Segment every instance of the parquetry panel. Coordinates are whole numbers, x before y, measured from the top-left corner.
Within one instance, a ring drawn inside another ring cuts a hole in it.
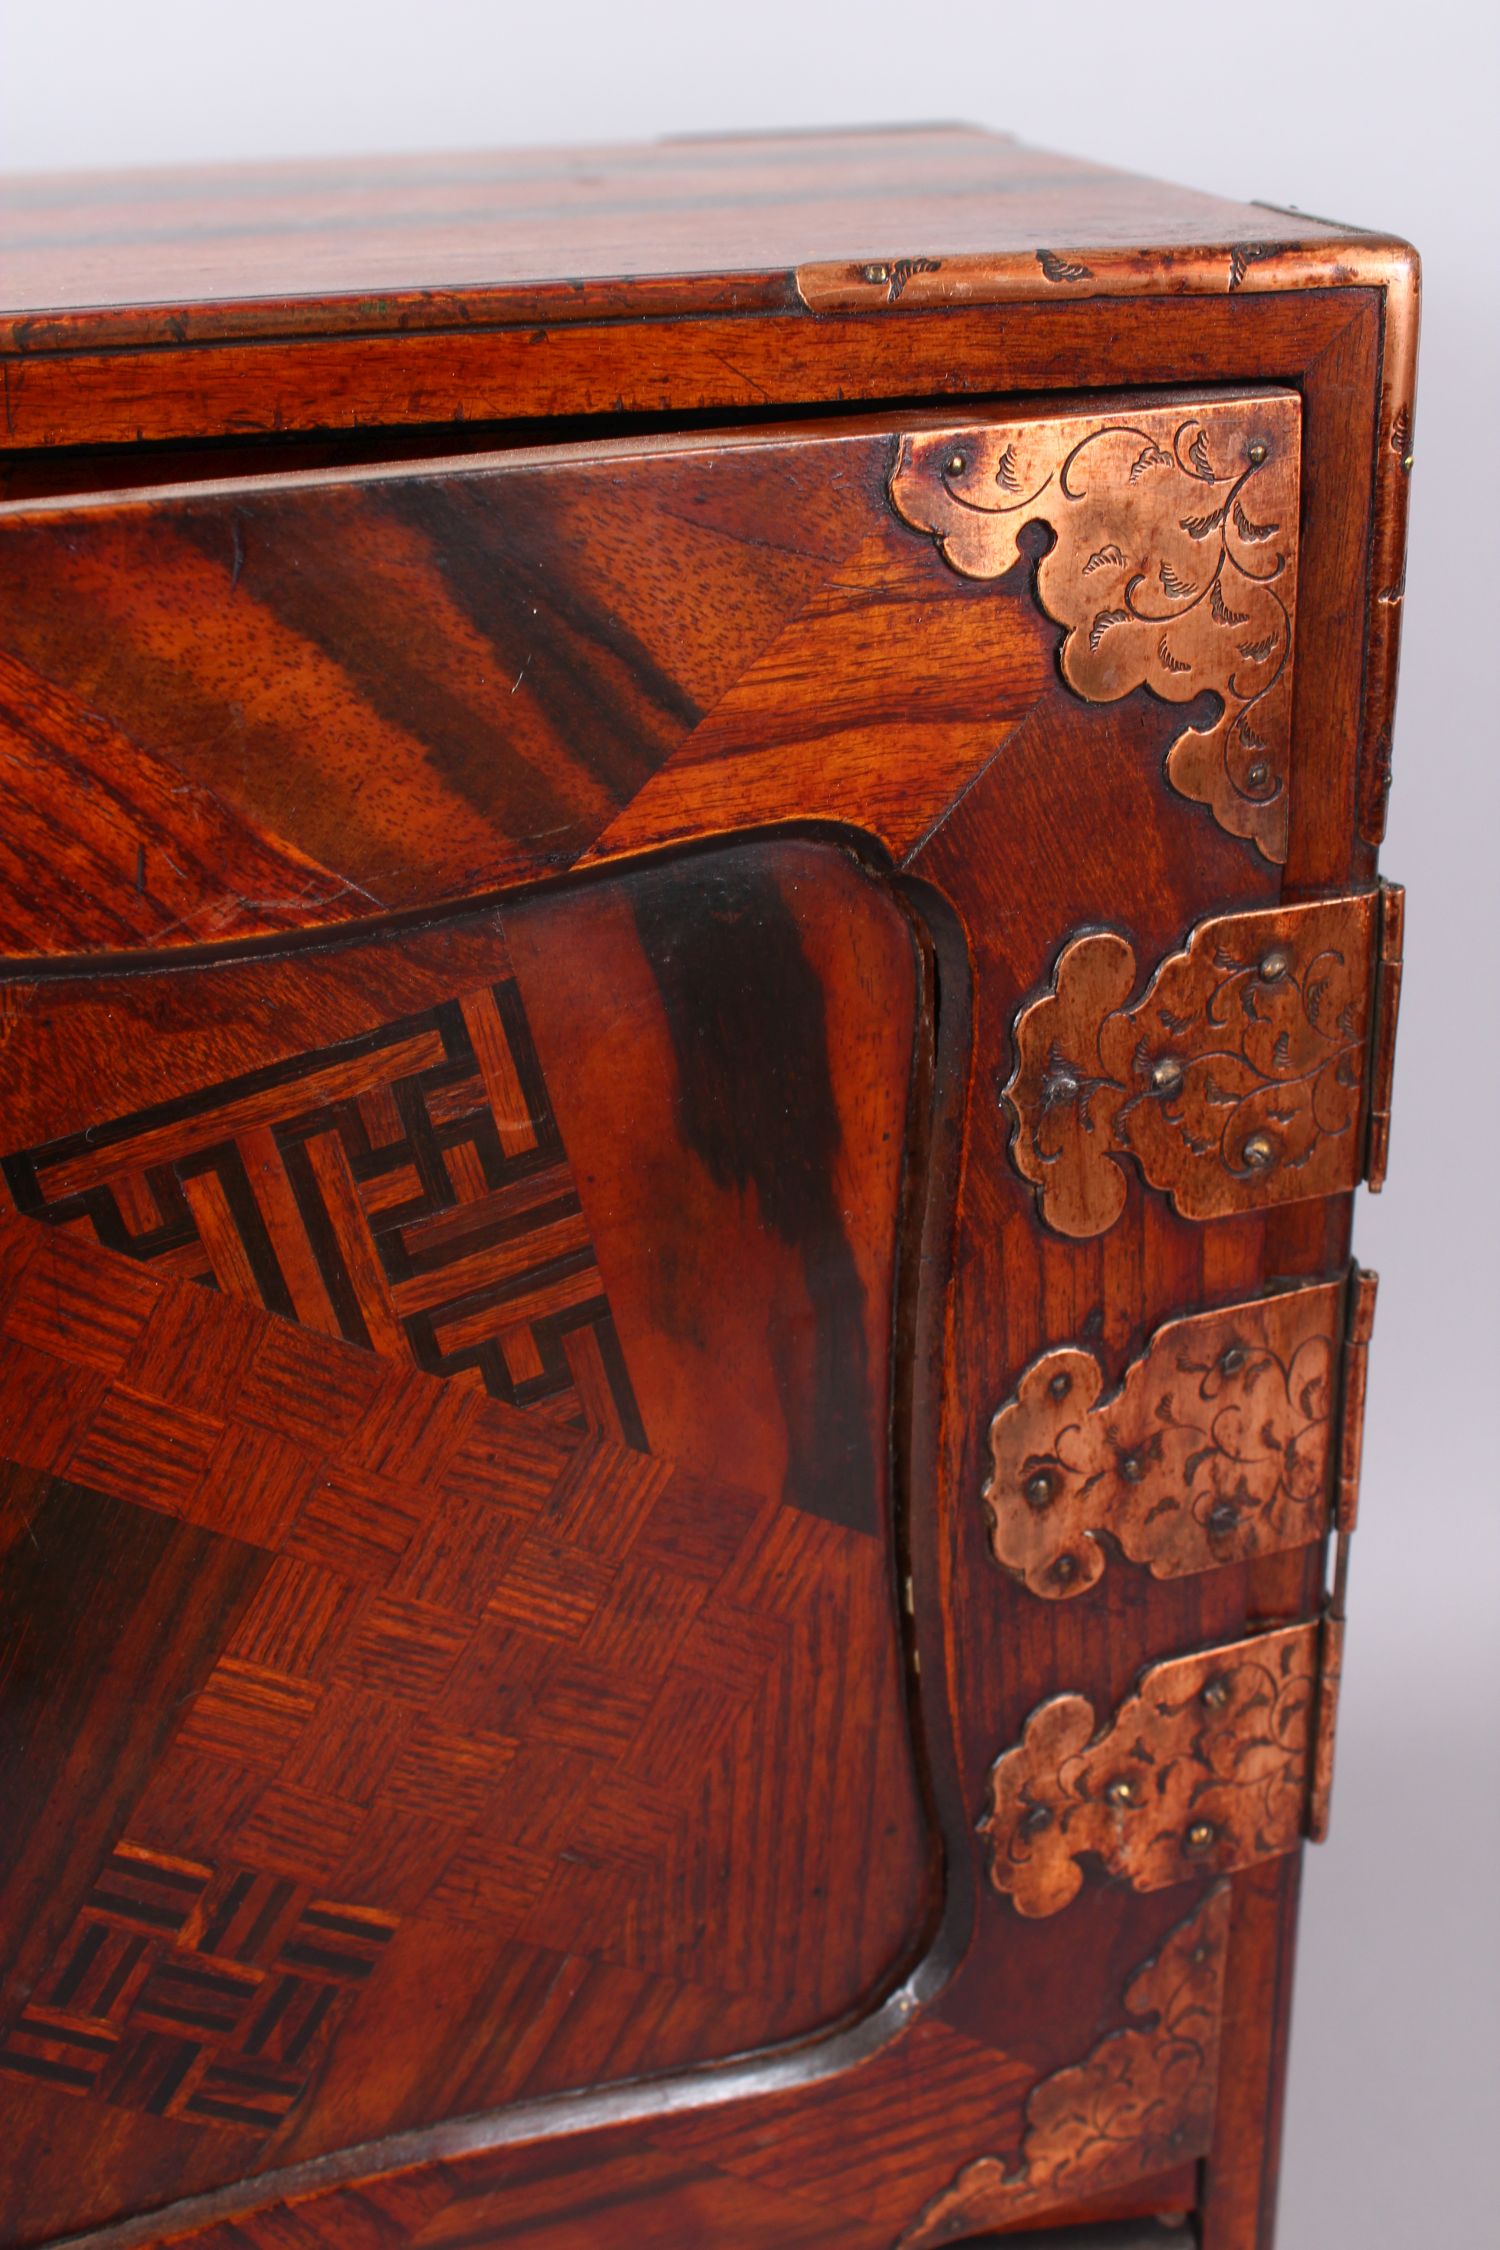
[[[343,2015],[378,1962],[398,1923],[374,1910],[313,1897],[283,1876],[168,1857],[123,1840],[115,1846],[38,1990],[0,2043],[0,2072],[152,2115],[265,2132],[280,2122],[299,2099]]]
[[[17,1209],[53,1225],[76,1227],[135,1260],[251,1301],[313,1329],[484,1387],[494,1397],[645,1447],[645,1433],[581,1206],[515,983],[509,977],[353,1039],[318,1049],[7,1156],[3,1166]]]
[[[397,2082],[439,2067],[470,1983],[441,2008],[409,2008],[441,1962],[492,1993],[482,2040],[451,2098],[470,2107],[788,2037],[846,2009],[889,1963],[923,1908],[927,1856],[910,1771],[882,1540],[759,1495],[708,1485],[635,1448],[566,1428],[326,1336],[102,1247],[85,1232],[13,1218],[0,1224],[0,1428],[25,1469],[260,1550],[267,1565],[167,1734],[144,1790],[122,1807],[98,1868],[30,1980],[0,2006],[0,2074],[185,2126],[235,2128],[277,2148],[327,2099],[340,2118],[378,2037]],[[851,1904],[837,1843],[855,1818],[878,1823],[882,1864]],[[586,1989],[597,2009],[550,2025],[542,1996]],[[851,1734],[849,1683],[859,1682],[860,1728]]]

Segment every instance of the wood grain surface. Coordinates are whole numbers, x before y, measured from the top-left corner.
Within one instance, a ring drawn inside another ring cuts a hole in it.
[[[1404,249],[945,131],[183,177],[16,184],[7,211],[0,529],[0,1181],[0,1605],[15,1653],[0,1693],[8,1820],[0,1853],[1,2240],[266,2250],[533,2244],[536,2250],[880,2250],[981,2225],[1109,2230],[1191,2214],[1207,2250],[1269,2250],[1298,1865],[1295,1849],[1235,1872],[1136,1891],[1086,1855],[1071,1904],[1030,1917],[984,1879],[988,1775],[1049,1695],[1120,1710],[1145,1668],[1317,1615],[1318,1540],[1163,1576],[1125,1549],[1068,1600],[1044,1599],[992,1558],[990,1421],[1030,1367],[1087,1361],[1107,1395],[1163,1331],[1302,1280],[1332,1297],[1348,1268],[1348,1191],[1184,1217],[1130,1165],[1107,1233],[1057,1232],[1015,1162],[1003,1101],[1022,1017],[1071,934],[1115,929],[1145,977],[1208,920],[1348,894],[1367,918],[1389,739],[1416,279]],[[891,501],[902,452],[1046,418],[1086,434],[1142,414],[1250,415],[1269,397],[1300,425],[1293,686],[1280,726],[1287,816],[1269,854],[1173,785],[1172,751],[1224,714],[1073,666],[1040,589],[1041,517],[997,576],[965,578]],[[1213,1922],[1215,2063],[1168,2129],[1076,2138],[1074,2110],[1154,2040],[1147,1973]]]
[[[1223,286],[1231,280],[1228,245],[1276,238],[1324,246],[1351,230],[1188,191],[1044,151],[972,127],[664,141],[646,145],[6,179],[0,199],[0,336],[35,351],[58,341],[131,344],[171,337],[455,326],[500,309],[518,318],[766,305],[786,301],[789,269],[820,261],[896,262],[917,255],[1019,252],[1048,284],[1045,247],[1224,246]]]
[[[907,1116],[923,1013],[914,939],[902,908],[828,848],[784,843],[635,875],[427,931],[231,965],[14,986],[6,1159],[4,1421],[12,1461],[5,1588],[22,1655],[6,1686],[7,1737],[29,1751],[12,1788],[1,2072],[11,2122],[0,2201],[22,2233],[63,2233],[150,2199],[457,2113],[802,2036],[848,2013],[903,1964],[931,1916],[934,1868],[908,1747],[890,1555],[889,1393]],[[116,1556],[133,1676],[108,1629],[59,1639],[77,1546]],[[115,1042],[155,1059],[149,1105],[101,1115],[100,1076]],[[114,1741],[122,1692],[153,1729],[144,1763]],[[37,1730],[67,1736],[66,1773],[38,1752]]]
[[[1057,631],[1028,590],[1030,563],[1016,550],[1005,597],[946,568],[939,545],[914,537],[887,500],[902,431],[868,422],[716,440],[672,439],[400,469],[176,489],[125,500],[0,508],[0,687],[15,780],[8,945],[17,951],[193,945],[429,904],[641,850],[798,817],[840,822],[902,859],[1045,704],[1071,711],[1078,697],[1056,676]],[[1288,402],[1252,396],[1236,405],[1184,393],[1153,422],[1203,422],[1227,453]],[[1050,443],[1131,428],[1130,404],[1105,401],[1042,423]],[[1141,440],[1115,460],[1106,525],[1128,541],[1148,490],[1130,469]],[[1169,679],[1181,740],[1212,738],[1213,692],[1183,702]],[[1093,703],[1127,701],[1138,683],[1129,673],[1091,688]],[[1205,818],[1245,824],[1217,802]]]

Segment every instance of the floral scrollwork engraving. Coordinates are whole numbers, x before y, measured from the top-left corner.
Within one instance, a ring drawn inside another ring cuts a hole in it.
[[[1338,1282],[1312,1285],[1166,1323],[1108,1393],[1099,1360],[1084,1348],[1060,1347],[1038,1356],[990,1424],[992,1471],[983,1491],[995,1559],[1038,1596],[1065,1600],[1093,1586],[1106,1568],[1108,1542],[1161,1578],[1184,1575],[1311,1543],[1326,1527],[1331,1470],[1331,1433],[1345,1288]]]
[[[1285,860],[1299,492],[1299,404],[1285,393],[1146,411],[1089,425],[1076,415],[951,428],[904,437],[889,488],[893,507],[909,526],[932,535],[948,564],[965,577],[997,579],[1015,565],[1022,526],[1043,520],[1056,535],[1036,574],[1037,597],[1048,616],[1066,629],[1060,665],[1067,684],[1085,700],[1107,703],[1144,686],[1169,703],[1185,704],[1212,690],[1220,708],[1207,725],[1186,727],[1167,752],[1167,780],[1181,795],[1206,805],[1227,832],[1251,839],[1268,861]]]
[[[1031,1713],[1020,1742],[1002,1754],[991,1770],[988,1809],[979,1827],[989,1844],[990,1881],[1028,1918],[1046,1917],[1067,1906],[1085,1883],[1085,1859],[1139,1891],[1155,1890],[1206,1873],[1225,1874],[1293,1848],[1305,1828],[1312,1750],[1321,1627],[1313,1621],[1153,1665],[1104,1728],[1097,1731],[1094,1706],[1080,1694],[1057,1695]]]
[[[1037,1190],[1044,1220],[1062,1234],[1079,1237],[1105,1232],[1124,1208],[1128,1156],[1184,1217],[1206,1219],[1351,1189],[1363,1175],[1362,1121],[1379,903],[1371,894],[1211,918],[1195,926],[1185,947],[1161,961],[1140,999],[1130,1002],[1138,971],[1133,946],[1116,931],[1088,931],[1064,945],[1049,990],[1019,1010],[1014,1031],[1016,1063],[1001,1095],[1012,1119],[1012,1161]]]
[[[933,2199],[900,2238],[896,2250],[928,2250],[1024,2219],[1031,2212],[1084,2198],[1205,2154],[1211,2142],[1217,2086],[1229,1915],[1229,1886],[1218,1885],[1190,1918],[1169,1934],[1156,1957],[1137,1970],[1123,1995],[1130,2025],[1105,2037],[1083,2061],[1040,2081],[1028,2098],[1024,2138],[1015,2164],[988,2155],[970,2163]]]

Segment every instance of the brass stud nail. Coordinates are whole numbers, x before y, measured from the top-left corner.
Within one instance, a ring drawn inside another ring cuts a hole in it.
[[[1221,1372],[1227,1375],[1233,1375],[1241,1371],[1245,1365],[1247,1356],[1245,1350],[1237,1345],[1231,1345],[1221,1353],[1219,1363]]]
[[[1410,474],[1414,466],[1414,453],[1408,452],[1401,459],[1400,465],[1404,474]]]
[[[1120,1473],[1128,1482],[1138,1483],[1143,1480],[1145,1473],[1145,1465],[1140,1455],[1134,1451],[1120,1457],[1119,1464]]]
[[[1221,1676],[1215,1676],[1206,1683],[1202,1691],[1202,1702],[1211,1709],[1221,1709],[1229,1702],[1230,1688],[1228,1681]]]
[[[1076,1558],[1068,1554],[1062,1554],[1051,1566],[1050,1575],[1058,1582],[1064,1584],[1070,1583],[1077,1575],[1079,1567]]]
[[[1251,464],[1257,467],[1264,464],[1268,457],[1270,447],[1263,441],[1257,440],[1248,447],[1248,458]]]
[[[865,282],[873,284],[883,283],[889,280],[889,268],[883,264],[865,264],[860,269],[860,276]]]
[[[955,453],[949,459],[946,465],[946,475],[957,476],[964,474],[967,466],[966,457],[961,453]]]
[[[1247,770],[1247,782],[1251,788],[1256,789],[1264,787],[1272,777],[1269,765],[1264,759],[1256,759]]]
[[[1150,1067],[1150,1082],[1154,1091],[1166,1094],[1174,1093],[1182,1086],[1185,1068],[1179,1058],[1170,1055],[1159,1057]]]
[[[1261,980],[1268,983],[1280,982],[1290,971],[1292,964],[1291,955],[1285,947],[1276,946],[1269,949],[1261,958],[1258,972]]]
[[[1117,1806],[1133,1806],[1137,1801],[1136,1785],[1130,1777],[1122,1776],[1107,1784],[1104,1794],[1107,1801]]]
[[[1273,1165],[1276,1159],[1276,1146],[1270,1135],[1262,1131],[1251,1135],[1244,1144],[1243,1161],[1253,1170],[1264,1170]]]
[[[1185,1849],[1194,1856],[1200,1856],[1208,1851],[1216,1841],[1217,1831],[1213,1823],[1200,1819],[1189,1826],[1184,1839]]]
[[[1051,1377],[1048,1387],[1051,1396],[1055,1399],[1061,1400],[1069,1395],[1072,1387],[1072,1378],[1066,1372],[1058,1372]]]
[[[1043,1509],[1050,1505],[1056,1494],[1056,1480],[1051,1470],[1041,1469],[1028,1476],[1022,1488],[1024,1498],[1031,1507],[1038,1510]]]

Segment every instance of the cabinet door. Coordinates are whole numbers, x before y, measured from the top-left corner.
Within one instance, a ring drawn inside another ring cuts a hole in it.
[[[1379,896],[1284,905],[1279,873],[1297,803],[1298,400],[1271,388],[949,412],[256,479],[0,510],[0,741],[6,772],[0,1262],[7,1822],[0,1853],[5,2237],[280,2242],[922,2246],[1048,2222],[1180,2213],[1270,2080],[1253,1997],[1286,1920],[1318,1757],[1321,1549],[1338,1504],[1335,1409],[1351,1319],[1346,1210],[1382,1100],[1367,1061],[1393,916]]]

